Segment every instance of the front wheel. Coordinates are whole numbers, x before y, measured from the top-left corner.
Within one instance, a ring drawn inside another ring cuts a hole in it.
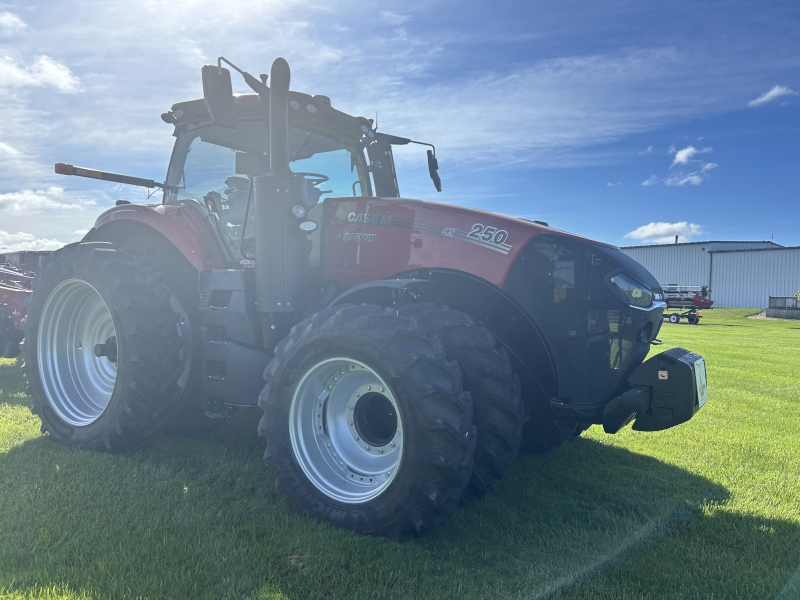
[[[461,376],[457,363],[447,361],[441,343],[422,334],[413,320],[399,316],[391,309],[365,305],[328,308],[299,323],[276,349],[276,356],[265,372],[266,385],[258,401],[265,411],[258,432],[267,439],[266,462],[275,468],[278,488],[285,490],[298,510],[361,533],[399,538],[408,533],[421,535],[437,525],[455,508],[469,480],[476,437],[472,419],[472,397],[462,390]]]
[[[676,314],[670,314],[668,318],[668,320],[671,324],[675,324],[679,323],[680,319],[680,316]]]

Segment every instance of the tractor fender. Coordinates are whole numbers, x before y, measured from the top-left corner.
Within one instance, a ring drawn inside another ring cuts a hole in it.
[[[551,353],[544,338],[531,316],[525,313],[521,306],[500,288],[489,282],[471,274],[447,269],[424,269],[398,275],[396,278],[374,281],[350,288],[331,302],[330,306],[346,303],[367,303],[385,306],[414,301],[432,301],[447,305],[451,308],[468,314],[491,331],[506,349],[521,380],[524,401],[531,407],[544,414],[551,415],[550,399],[556,397],[557,389],[556,374]]]
[[[390,279],[373,281],[352,287],[341,294],[328,305],[333,306],[346,303],[362,304],[366,303],[384,306],[390,306],[399,302],[413,301],[418,295],[426,289],[430,292],[433,288],[433,284],[430,280],[409,278]]]
[[[84,236],[83,241],[105,241],[128,247],[140,249],[148,249],[156,247],[174,247],[198,271],[214,268],[226,268],[226,262],[215,235],[199,211],[187,205],[141,205],[125,204],[111,209],[102,214],[96,221],[93,228]]]

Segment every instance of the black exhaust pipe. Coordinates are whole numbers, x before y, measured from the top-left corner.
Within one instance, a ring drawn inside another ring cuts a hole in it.
[[[307,186],[304,178],[293,174],[289,167],[288,134],[288,112],[290,73],[289,65],[282,57],[274,61],[271,70],[269,116],[270,174],[255,177],[253,181],[256,262],[255,267],[255,289],[258,312],[265,313],[264,332],[274,330],[275,324],[283,320],[275,313],[301,313],[303,309],[303,295],[308,253],[305,234],[298,228],[301,220],[292,215],[292,208],[297,205],[307,208]],[[271,344],[275,336],[265,335],[265,345]]]
[[[290,69],[286,60],[279,57],[273,63],[271,68],[269,114],[269,136],[270,169],[272,175],[284,174],[289,170],[288,161],[288,111],[290,76]]]

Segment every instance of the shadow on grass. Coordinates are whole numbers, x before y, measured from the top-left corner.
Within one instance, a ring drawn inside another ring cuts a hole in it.
[[[288,501],[273,491],[274,475],[262,463],[263,443],[255,433],[259,413],[252,411],[207,434],[186,438],[161,437],[144,450],[128,455],[95,454],[65,447],[34,431],[0,457],[0,591],[40,597],[35,586],[56,585],[70,597],[269,598],[517,598],[556,594],[618,563],[693,514],[698,506],[726,500],[727,490],[700,477],[654,459],[581,438],[546,457],[520,456],[508,477],[497,490],[456,510],[443,525],[426,537],[397,544],[385,539],[364,538],[291,512]],[[677,563],[659,568],[681,568]]]

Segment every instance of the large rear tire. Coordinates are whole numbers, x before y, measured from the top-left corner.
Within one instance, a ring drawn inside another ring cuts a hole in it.
[[[405,534],[421,535],[440,524],[457,505],[470,478],[475,441],[471,396],[462,390],[461,374],[456,363],[448,361],[440,341],[424,336],[415,321],[398,315],[396,310],[367,305],[326,308],[299,323],[276,348],[276,356],[265,371],[266,385],[258,401],[264,412],[258,431],[268,441],[264,461],[276,470],[276,487],[286,492],[297,510],[360,533],[400,539]]]
[[[54,253],[46,269],[33,283],[33,293],[29,299],[24,348],[29,391],[34,403],[33,411],[42,418],[42,430],[64,444],[96,450],[131,451],[147,443],[169,418],[187,380],[191,353],[184,351],[187,344],[192,347],[181,319],[182,307],[167,287],[157,282],[157,275],[140,257],[107,243],[89,242],[68,245]]]
[[[525,409],[521,400],[519,378],[512,370],[511,362],[506,350],[498,345],[494,336],[489,330],[475,323],[470,315],[433,303],[419,303],[400,307],[399,314],[415,319],[427,335],[435,335],[443,342],[448,360],[455,360],[461,368],[464,389],[471,393],[474,405],[473,421],[477,430],[477,441],[472,475],[464,496],[481,497],[498,485],[508,472],[518,452],[521,440]]]

